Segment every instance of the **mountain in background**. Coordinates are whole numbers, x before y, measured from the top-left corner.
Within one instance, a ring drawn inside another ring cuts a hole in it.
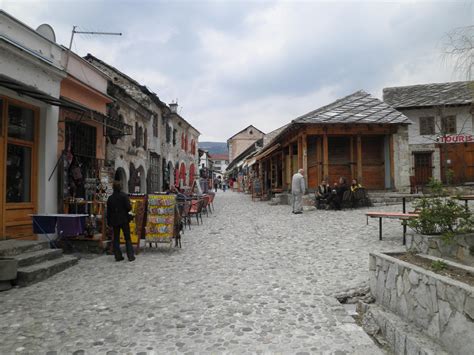
[[[227,143],[225,142],[199,142],[199,148],[209,151],[210,154],[228,154]]]

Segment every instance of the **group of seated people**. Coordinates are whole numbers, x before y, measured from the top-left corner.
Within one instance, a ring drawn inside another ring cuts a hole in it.
[[[328,184],[326,180],[322,180],[316,191],[316,207],[319,209],[330,209],[341,210],[344,203],[344,207],[349,207],[353,208],[358,206],[362,199],[367,199],[365,191],[360,183],[354,178],[349,186],[345,177],[340,177],[339,181],[334,183],[332,187]]]

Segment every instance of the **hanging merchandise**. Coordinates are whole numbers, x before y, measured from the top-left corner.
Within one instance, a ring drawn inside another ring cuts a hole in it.
[[[176,195],[162,195],[154,194],[148,196],[147,221],[145,239],[147,243],[171,243],[173,239],[174,235],[175,212],[176,206]]]

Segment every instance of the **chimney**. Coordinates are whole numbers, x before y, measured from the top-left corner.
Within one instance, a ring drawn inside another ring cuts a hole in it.
[[[177,102],[173,102],[169,104],[170,109],[172,113],[177,113],[178,105],[178,103]]]

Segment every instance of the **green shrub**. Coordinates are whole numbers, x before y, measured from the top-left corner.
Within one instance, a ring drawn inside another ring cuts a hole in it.
[[[435,271],[440,271],[446,269],[448,265],[444,262],[440,260],[435,260],[437,261],[432,261],[431,266],[431,268]]]
[[[420,199],[414,203],[415,208],[419,211],[419,218],[411,220],[407,224],[418,233],[431,235],[436,234],[443,234],[449,237],[455,234],[472,232],[474,229],[474,220],[469,211],[464,206],[453,199],[438,196],[426,197]]]

